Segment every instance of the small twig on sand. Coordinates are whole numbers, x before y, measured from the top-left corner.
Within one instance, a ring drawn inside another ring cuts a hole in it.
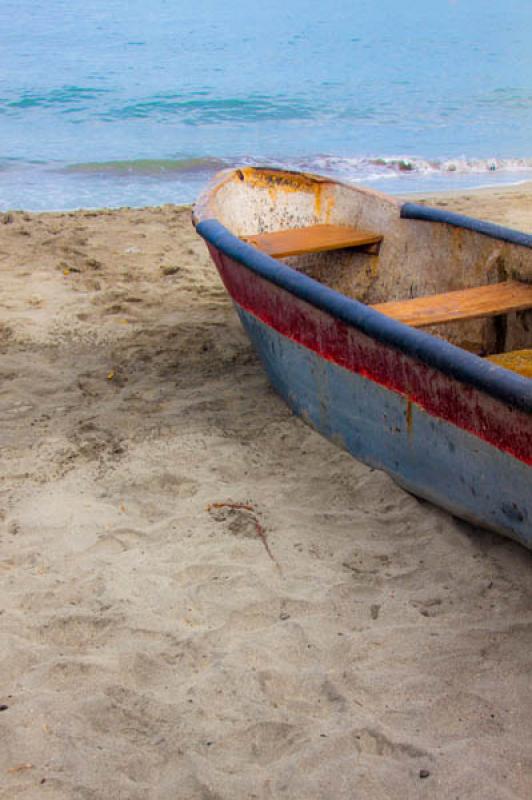
[[[215,502],[207,505],[207,510],[220,509],[227,508],[246,511],[251,514],[255,527],[257,535],[260,539],[269,557],[275,565],[282,576],[282,568],[270,549],[265,528],[263,527],[258,518],[256,509],[250,504],[227,502]]]
[[[33,769],[33,765],[29,763],[23,763],[8,769],[7,772],[11,774],[14,774],[22,772],[28,770]]]

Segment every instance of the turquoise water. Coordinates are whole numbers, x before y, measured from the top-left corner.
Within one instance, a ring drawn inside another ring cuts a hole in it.
[[[508,183],[532,178],[532,4],[529,0],[408,0],[330,0],[326,5],[300,0],[273,0],[259,4],[237,0],[127,0],[2,0],[0,7],[0,208],[49,209],[190,202],[216,169],[235,163],[272,163],[333,174],[393,193]]]

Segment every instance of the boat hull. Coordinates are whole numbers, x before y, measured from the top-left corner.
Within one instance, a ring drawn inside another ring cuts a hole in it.
[[[408,490],[439,505],[455,515],[532,547],[531,436],[530,414],[450,375],[350,324],[257,273],[207,238],[211,255],[232,298],[243,325],[256,350],[273,385],[293,410],[321,433],[365,463],[384,470]]]

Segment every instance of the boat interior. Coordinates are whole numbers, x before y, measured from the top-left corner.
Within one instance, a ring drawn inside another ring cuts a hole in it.
[[[326,178],[265,168],[243,168],[224,172],[195,209],[195,220],[214,218],[249,244],[348,297],[354,298],[401,322],[436,335],[532,380],[532,248],[505,241],[497,237],[440,222],[401,218],[401,202],[378,192],[347,185]]]

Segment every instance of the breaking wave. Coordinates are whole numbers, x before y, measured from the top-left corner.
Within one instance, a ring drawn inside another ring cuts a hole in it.
[[[512,172],[518,181],[520,176],[527,179],[532,173],[532,158],[471,158],[463,157],[447,159],[427,159],[416,156],[343,157],[327,155],[298,159],[297,166],[301,169],[313,170],[349,180],[362,181],[374,181],[397,178],[401,176],[439,176],[445,177],[460,176],[478,176],[493,177],[497,174],[505,173],[509,179]]]

